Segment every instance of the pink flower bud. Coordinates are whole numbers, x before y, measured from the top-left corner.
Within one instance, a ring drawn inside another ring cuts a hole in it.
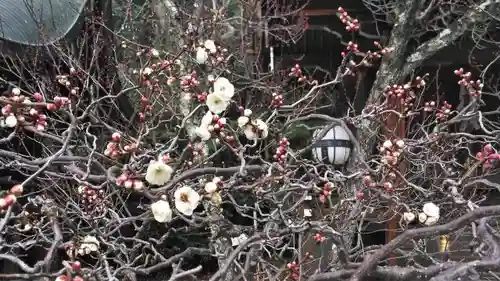
[[[124,187],[128,189],[132,188],[134,184],[135,183],[131,180],[126,180],[124,183]]]
[[[112,134],[112,139],[115,141],[119,141],[121,139],[121,135],[117,132],[116,132]]]
[[[9,194],[4,197],[4,198],[6,202],[7,206],[9,206],[13,204],[17,201],[17,197],[13,194]]]
[[[81,270],[81,263],[79,261],[75,261],[77,262],[72,263],[71,268],[72,266],[73,271],[77,272]]]
[[[57,110],[57,106],[56,105],[52,103],[48,103],[46,106],[46,107],[49,111],[53,111]]]
[[[13,186],[10,190],[11,193],[17,196],[21,196],[23,192],[23,186],[21,184],[17,184]]]

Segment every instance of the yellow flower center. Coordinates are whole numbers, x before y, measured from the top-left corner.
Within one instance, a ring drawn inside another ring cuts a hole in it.
[[[189,202],[189,197],[187,193],[186,192],[182,192],[184,193],[181,193],[180,198],[181,201],[186,203]]]

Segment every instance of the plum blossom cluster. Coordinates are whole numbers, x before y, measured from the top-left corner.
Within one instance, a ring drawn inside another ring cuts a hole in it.
[[[216,192],[219,188],[223,186],[223,183],[221,178],[219,177],[215,177],[212,179],[213,180],[208,182],[204,185],[204,189],[208,194],[212,194]]]
[[[374,41],[373,44],[381,51],[373,52],[368,52],[369,54],[368,53],[369,58],[371,54],[374,58],[381,58],[381,56],[392,52],[394,51],[394,48],[392,47],[383,47],[378,41]]]
[[[433,225],[437,223],[440,217],[440,208],[435,204],[431,202],[430,202],[423,204],[422,211],[417,214],[416,214],[412,212],[407,212],[403,213],[403,218],[405,222],[410,223],[414,222],[416,218],[418,218],[418,222],[427,226],[429,226]]]
[[[269,133],[268,129],[268,125],[262,120],[257,118],[256,120],[251,118],[252,111],[247,109],[243,111],[243,116],[240,116],[237,121],[238,125],[243,131],[247,139],[252,140],[262,139],[267,138]]]
[[[454,74],[461,78],[461,80],[459,80],[458,84],[466,88],[471,96],[474,97],[479,97],[484,86],[484,84],[479,79],[475,81],[474,82],[471,78],[472,74],[469,72],[464,73],[464,70],[465,69],[461,68],[454,71]]]
[[[190,74],[182,76],[180,80],[180,86],[183,91],[191,92],[192,91],[197,87],[200,85],[200,81],[198,79],[198,75],[196,71],[192,71]]]
[[[195,58],[197,63],[201,64],[205,64],[210,59],[211,63],[215,65],[219,64],[225,61],[226,54],[228,50],[219,46],[217,46],[213,40],[206,40],[202,43],[200,43],[196,50]]]
[[[413,102],[416,96],[413,87],[419,88],[425,86],[425,80],[420,77],[417,77],[414,84],[411,82],[405,83],[407,84],[401,85],[395,84],[391,86],[387,86],[384,90],[384,94],[387,98],[392,100],[396,102],[396,104],[400,104],[403,108],[404,112],[408,111],[411,106],[413,106]]]
[[[272,98],[270,106],[274,109],[278,108],[283,105],[284,99],[283,95],[279,94],[275,92],[272,93]]]
[[[120,133],[116,132],[112,134],[111,139],[106,146],[106,148],[104,152],[104,155],[113,159],[116,159],[126,153],[132,153],[136,151],[137,147],[137,145],[133,143],[121,147],[120,143],[121,145],[122,138]]]
[[[359,52],[359,48],[358,44],[355,43],[351,41],[349,41],[346,47],[346,50],[342,52],[341,51],[341,56],[344,57],[350,52],[354,52],[355,53]]]
[[[140,99],[141,108],[138,114],[139,120],[143,123],[146,119],[147,114],[152,111],[153,108],[148,98],[144,95],[142,95]]]
[[[492,168],[494,164],[494,161],[500,159],[500,154],[497,153],[491,144],[487,144],[483,146],[482,151],[476,153],[476,156],[477,160],[485,162],[483,164],[483,168],[487,170]]]
[[[80,185],[78,188],[78,193],[80,196],[80,202],[83,207],[83,215],[96,215],[102,213],[105,209],[104,191],[101,189],[94,189],[88,186],[84,185]]]
[[[200,162],[203,156],[207,155],[208,153],[208,148],[204,141],[200,141],[202,142],[190,143],[189,143],[187,147],[188,151],[190,151],[189,160],[185,163],[187,167],[191,167],[192,166],[194,162]],[[225,131],[221,131],[220,136],[229,143],[230,143],[234,142],[235,138],[232,136],[226,135]]]
[[[328,198],[330,197],[334,188],[334,184],[331,182],[326,182],[322,187],[320,190],[320,193],[319,198],[320,202],[325,203],[327,199]]]
[[[192,188],[188,186],[183,186],[174,191],[174,204],[176,209],[181,213],[187,216],[192,216],[196,208],[198,207],[201,200],[201,195]],[[171,221],[173,217],[173,213],[169,203],[166,195],[162,195],[161,199],[151,204],[150,208],[153,214],[154,219],[158,222],[163,223],[167,223]]]
[[[274,158],[278,163],[283,164],[285,163],[287,157],[287,151],[289,147],[290,143],[287,138],[282,138],[279,142],[279,147],[278,147],[274,156]]]
[[[450,104],[446,101],[444,101],[442,106],[437,110],[436,117],[436,121],[442,123],[440,122],[444,122],[448,120],[452,114],[453,113],[451,109],[452,109],[452,105]]]
[[[340,7],[338,9],[338,16],[342,23],[345,24],[346,27],[345,27],[347,31],[351,32],[355,32],[359,30],[360,27],[359,22],[358,20],[351,17],[344,8]]]
[[[381,186],[387,193],[391,193],[394,191],[394,187],[391,181],[395,180],[397,175],[393,172],[389,172],[386,179],[381,185]],[[374,188],[378,186],[378,185],[372,177],[368,174],[366,174],[363,178],[363,182],[366,187]]]
[[[88,236],[81,237],[75,241],[70,244],[66,246],[65,250],[67,255],[72,259],[76,259],[76,256],[81,256],[83,257],[88,256],[95,257],[95,254],[99,252],[100,248],[100,242],[95,236],[87,235]]]
[[[206,100],[206,104],[209,110],[215,114],[219,114],[226,110],[229,105],[231,100],[235,93],[235,87],[228,79],[223,77],[219,77],[214,81],[213,86],[213,91],[207,95]]]
[[[290,70],[290,71],[288,74],[289,77],[293,77],[298,78],[298,81],[301,82],[308,80],[307,79],[307,78],[302,72],[301,67],[299,64],[295,64]]]
[[[143,68],[138,71],[134,70],[133,74],[139,74],[142,85],[149,87],[151,87],[153,91],[159,90],[159,80],[156,75],[162,72],[160,71],[165,71],[170,72],[174,70],[174,66],[180,66],[181,62],[179,59],[173,61],[167,60],[158,60],[150,65]],[[145,49],[137,53],[138,57],[145,53]],[[170,78],[166,81],[169,85],[173,83]]]
[[[21,184],[17,184],[10,188],[10,189],[7,193],[0,197],[0,212],[4,211],[17,202],[17,197],[22,195],[23,191],[23,187]]]
[[[425,102],[424,104],[423,111],[426,112],[432,112],[434,111],[436,106],[436,102],[435,101],[431,101],[429,102]]]
[[[81,263],[78,261],[76,261],[71,264],[71,267],[69,271],[69,274],[64,275],[60,275],[54,280],[57,281],[85,281],[85,279],[80,275],[82,275],[81,268]]]
[[[403,140],[399,139],[395,139],[393,140],[388,140],[384,141],[382,145],[379,149],[382,154],[382,164],[389,166],[397,166],[399,157],[403,151],[405,144]]]
[[[326,237],[321,233],[320,232],[316,233],[313,237],[313,240],[318,243],[322,243],[326,241]]]
[[[177,189],[174,193],[174,198],[175,208],[184,215],[191,216],[201,201],[201,197],[195,190],[188,186],[184,186]],[[168,157],[160,157],[160,159],[151,161],[147,169],[145,180],[152,185],[163,185],[171,179],[173,173],[173,169],[165,163],[168,161]],[[151,204],[150,208],[156,221],[163,223],[172,221],[172,211],[166,195],[162,195],[161,199]]]
[[[204,141],[211,139],[213,135],[220,135],[223,131],[226,124],[226,118],[217,116],[219,115],[213,114],[210,110],[202,117],[200,125],[196,129],[197,135]]]
[[[116,178],[116,185],[121,186],[127,189],[132,189],[136,191],[140,191],[144,188],[144,184],[141,180],[136,178],[132,173],[128,172],[124,172]]]
[[[41,113],[45,108],[41,105],[34,106],[31,100],[26,96],[21,94],[21,90],[18,88],[14,88],[6,95],[6,99],[1,102],[6,104],[1,109],[2,116],[0,118],[0,127],[5,127],[14,128],[20,123],[23,125],[34,125],[37,130],[42,131],[44,130],[47,124],[46,120],[47,116]],[[40,93],[34,93],[33,98],[38,102],[44,101]]]
[[[287,269],[290,271],[289,278],[293,280],[299,280],[300,274],[300,266],[296,262],[292,262],[287,264]]]

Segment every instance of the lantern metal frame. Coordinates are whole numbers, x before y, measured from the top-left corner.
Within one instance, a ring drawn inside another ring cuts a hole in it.
[[[353,151],[353,147],[352,139],[340,139],[336,138],[336,134],[335,127],[339,127],[345,130],[345,128],[339,124],[335,123],[328,132],[333,129],[333,134],[332,139],[319,139],[313,142],[312,146],[312,150],[313,156],[316,160],[328,165],[338,166],[342,166],[346,165],[349,161],[349,159],[352,155]],[[335,164],[337,149],[335,148],[341,148],[350,149],[342,164]],[[355,128],[347,123],[348,130],[355,135]],[[330,161],[329,154],[329,149],[333,147],[333,154],[332,161]],[[321,151],[321,156],[316,153],[318,147]]]

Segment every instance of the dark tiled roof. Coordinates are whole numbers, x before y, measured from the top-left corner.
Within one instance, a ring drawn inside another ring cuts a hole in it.
[[[86,4],[87,0],[0,0],[0,39],[19,44],[35,46],[41,46],[50,44],[65,37],[73,28],[76,24]]]

